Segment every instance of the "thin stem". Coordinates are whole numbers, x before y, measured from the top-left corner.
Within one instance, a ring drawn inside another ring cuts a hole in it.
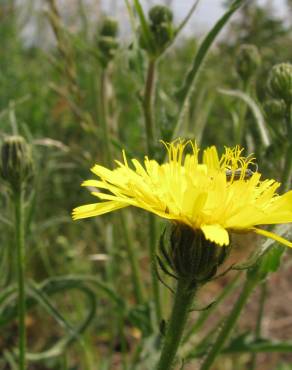
[[[131,268],[134,293],[136,300],[138,304],[142,304],[144,301],[144,297],[143,286],[140,272],[139,268],[138,261],[134,246],[133,245],[133,241],[130,235],[126,222],[126,215],[122,213],[121,217],[121,221],[122,231],[125,239],[127,252]]]
[[[156,61],[155,59],[149,59],[146,81],[144,94],[143,105],[147,146],[147,151],[150,158],[152,158],[154,154],[154,140],[155,136],[154,134],[155,128],[153,110],[153,106],[155,94],[155,83]],[[156,270],[154,264],[155,259],[156,233],[156,221],[154,215],[149,214],[148,218],[149,230],[149,253],[151,261],[151,266],[152,288],[155,307],[157,320],[159,322],[161,318],[160,293],[158,280],[156,274]]]
[[[110,136],[108,128],[107,96],[107,70],[103,69],[101,73],[100,80],[100,93],[99,106],[100,118],[103,135],[103,143],[105,158],[106,165],[109,167],[113,164],[113,157],[110,142]],[[120,222],[121,230],[125,239],[126,248],[130,263],[131,269],[134,292],[137,303],[142,303],[144,300],[143,294],[142,281],[140,273],[136,254],[133,246],[133,242],[128,229],[124,214],[122,213],[120,218]],[[117,218],[113,220],[115,225],[116,225],[118,221]]]
[[[99,102],[99,109],[100,121],[102,132],[103,137],[102,139],[105,158],[105,162],[108,167],[112,166],[113,160],[113,158],[110,143],[110,137],[107,119],[107,71],[106,69],[102,69],[100,77],[100,81]]]
[[[290,188],[290,184],[289,184],[291,176],[292,168],[292,163],[291,159],[292,153],[292,145],[289,141],[286,150],[284,166],[282,174],[281,183],[284,191],[288,190]],[[291,105],[287,105],[287,109],[285,117],[286,124],[287,130],[287,137],[290,138],[292,134],[292,105],[290,104]]]
[[[200,370],[209,370],[213,364],[217,356],[220,352],[224,345],[233,328],[239,317],[242,310],[250,296],[252,292],[258,281],[255,279],[247,278],[247,279],[240,295],[231,312],[227,318],[215,342],[203,363]]]
[[[155,217],[151,214],[149,213],[148,217],[149,233],[149,252],[151,263],[151,278],[153,295],[156,315],[157,321],[159,323],[161,319],[161,308],[160,295],[159,282],[157,276],[155,265],[156,255],[156,222]]]
[[[153,106],[155,91],[154,92],[155,86],[155,82],[156,60],[151,58],[149,61],[147,74],[144,95],[143,107],[144,113],[145,125],[147,145],[148,156],[152,157],[154,153],[154,127]]]
[[[175,298],[171,314],[170,319],[167,325],[167,329],[160,358],[156,368],[156,370],[171,370],[180,343],[191,306],[193,300],[196,292],[196,289],[193,287],[190,288],[190,284],[188,280],[179,279],[177,286],[175,294]]]
[[[18,290],[18,319],[19,341],[19,370],[26,370],[26,339],[25,316],[26,312],[25,297],[25,254],[24,231],[24,224],[23,201],[23,192],[20,188],[19,191],[15,191],[14,195],[15,215],[15,230],[16,238],[17,260],[17,268]]]
[[[247,110],[247,105],[245,102],[241,102],[239,108],[238,116],[239,116],[238,122],[238,126],[236,132],[235,142],[238,144],[242,144],[243,138],[244,138],[245,124],[245,118]],[[243,84],[243,89],[242,89],[244,93],[248,93],[250,88],[250,82],[248,81],[244,81]]]
[[[261,290],[259,302],[259,306],[255,331],[255,340],[259,339],[261,337],[262,321],[264,312],[264,308],[267,296],[267,281],[263,281],[261,285]],[[254,353],[251,359],[250,370],[255,370],[256,368],[256,353]]]

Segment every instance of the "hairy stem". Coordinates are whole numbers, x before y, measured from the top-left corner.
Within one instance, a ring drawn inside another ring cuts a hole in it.
[[[147,151],[150,158],[153,158],[154,153],[155,127],[154,119],[153,108],[155,93],[155,83],[156,61],[155,59],[149,59],[149,61],[146,79],[144,95],[143,100],[143,111],[144,115],[145,127],[147,146]],[[155,307],[157,320],[159,322],[161,317],[160,294],[159,285],[154,264],[155,259],[156,233],[156,223],[155,216],[150,213],[148,217],[149,233],[149,254],[151,261],[151,266],[152,288]]]
[[[154,131],[155,129],[153,111],[153,106],[155,91],[155,80],[156,62],[153,58],[149,60],[147,75],[144,94],[143,107],[145,123],[146,136],[148,156],[152,157],[154,153]]]
[[[17,269],[18,291],[18,319],[19,341],[19,370],[26,370],[26,337],[25,316],[26,312],[25,297],[25,254],[24,231],[24,223],[23,200],[23,191],[21,190],[14,192],[15,218],[16,249],[17,251]]]
[[[162,351],[157,365],[156,370],[170,370],[174,362],[177,351],[179,347],[188,316],[196,291],[197,290],[193,287],[190,288],[190,284],[188,280],[180,279],[177,284],[174,301],[170,318],[169,322],[167,324],[167,328],[164,340]]]

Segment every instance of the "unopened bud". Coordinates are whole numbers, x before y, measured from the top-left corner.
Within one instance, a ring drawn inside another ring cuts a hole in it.
[[[206,239],[202,231],[193,229],[186,225],[178,224],[173,226],[170,236],[169,248],[165,248],[164,241],[161,240],[160,245],[161,255],[165,257],[165,261],[172,270],[173,274],[179,279],[188,279],[194,287],[199,284],[203,284],[210,280],[216,275],[218,267],[223,263],[227,253],[227,247],[218,246],[217,244]]]
[[[114,57],[118,48],[119,44],[116,37],[118,32],[118,24],[115,19],[109,17],[105,18],[101,27],[97,42],[100,54],[100,62],[105,68],[108,64]]]
[[[270,93],[274,98],[279,99],[283,99],[287,105],[292,104],[292,63],[282,63],[274,66],[270,72],[268,80],[268,88]]]
[[[19,191],[32,179],[33,175],[33,167],[31,149],[23,137],[19,136],[10,136],[5,138],[1,148],[1,152],[0,173],[3,180],[9,184],[14,192]]]
[[[163,23],[169,23],[173,21],[173,14],[170,8],[167,7],[162,5],[157,5],[153,7],[152,7],[149,12],[149,18],[152,24],[158,26]]]
[[[237,53],[236,62],[236,70],[238,74],[243,81],[247,81],[248,80],[255,74],[261,63],[261,58],[258,49],[255,45],[246,44],[242,44],[244,45],[241,45]]]
[[[118,31],[118,23],[115,18],[110,17],[106,17],[103,21],[100,32],[101,37],[102,36],[117,37]]]
[[[151,8],[148,14],[149,18],[149,25],[150,35],[144,33],[142,27],[139,30],[139,43],[142,48],[147,51],[150,56],[156,58],[163,53],[164,50],[174,37],[175,31],[172,21],[173,21],[173,13],[167,6],[158,5]]]

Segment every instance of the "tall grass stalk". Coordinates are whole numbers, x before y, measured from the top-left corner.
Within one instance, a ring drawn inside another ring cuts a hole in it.
[[[24,213],[23,194],[23,190],[19,188],[19,191],[14,192],[15,221],[16,248],[17,254],[17,269],[18,291],[18,319],[19,341],[19,370],[26,370],[26,334],[25,317],[26,313],[25,294],[25,250],[24,227]]]

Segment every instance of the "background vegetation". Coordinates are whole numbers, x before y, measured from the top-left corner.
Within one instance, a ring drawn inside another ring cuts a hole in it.
[[[0,110],[1,138],[13,134],[21,134],[32,145],[35,168],[29,200],[25,209],[26,215],[27,264],[26,269],[29,296],[26,326],[28,331],[29,369],[132,369],[129,364],[136,361],[139,369],[151,368],[160,331],[153,319],[153,302],[149,299],[138,302],[129,261],[129,242],[135,249],[143,282],[143,292],[149,296],[151,288],[150,259],[144,242],[147,238],[146,215],[133,209],[124,213],[129,233],[122,238],[115,234],[123,227],[112,215],[73,223],[70,214],[74,207],[91,202],[90,195],[80,187],[81,180],[90,178],[89,168],[95,163],[107,163],[103,122],[109,129],[109,141],[114,158],[120,159],[122,147],[131,156],[142,159],[147,151],[142,102],[148,63],[146,53],[138,45],[135,31],[129,39],[113,38],[118,42],[108,64],[103,59],[99,35],[104,14],[99,14],[95,30],[86,18],[82,2],[74,22],[65,18],[57,1],[46,0],[40,22],[49,30],[53,43],[32,46],[24,37],[25,11],[30,12],[28,1],[20,6],[17,2],[2,0],[0,6]],[[287,135],[280,117],[264,107],[271,98],[267,88],[267,77],[274,64],[292,61],[291,13],[285,21],[274,16],[272,8],[259,6],[255,1],[244,6],[226,27],[225,34],[209,53],[191,96],[186,116],[179,129],[178,136],[194,139],[203,147],[212,144],[219,146],[241,144],[250,152],[255,153],[263,176],[283,180],[284,157],[292,138]],[[201,42],[195,35],[179,38],[159,59],[157,67],[154,112],[156,124],[155,156],[163,161],[163,149],[157,139],[171,140],[181,99],[180,88]],[[279,340],[292,338],[290,259],[288,252],[282,260],[281,276],[276,272],[262,290],[255,294],[240,321],[236,337],[239,342],[255,331],[260,294],[267,295],[266,314],[262,329],[264,334]],[[0,186],[1,194],[0,231],[0,285],[3,292],[12,287],[16,279],[16,272],[12,207],[4,182]],[[0,369],[16,369],[15,349],[17,343],[16,303],[12,296],[7,302],[0,294]],[[247,85],[235,70],[241,44],[254,44],[261,54],[261,64]],[[291,355],[278,352],[258,355],[256,369],[291,370]],[[249,350],[239,352],[222,357],[215,369],[248,369],[252,357]],[[235,279],[236,272],[227,277],[210,284],[200,299],[199,307],[211,302],[227,283]],[[246,245],[238,245],[233,257],[235,261],[247,256],[254,241],[246,237]],[[231,294],[215,316],[226,314],[237,295]],[[163,317],[167,315],[170,298],[169,292],[163,288]],[[204,323],[203,334],[207,332],[217,320],[211,314]],[[183,356],[192,358],[192,343],[183,348]],[[258,114],[264,119],[264,131],[269,139],[264,139]],[[202,314],[194,311],[193,322]],[[240,93],[249,94],[246,102]],[[184,368],[196,369],[191,363]],[[237,132],[242,121],[242,133]]]

